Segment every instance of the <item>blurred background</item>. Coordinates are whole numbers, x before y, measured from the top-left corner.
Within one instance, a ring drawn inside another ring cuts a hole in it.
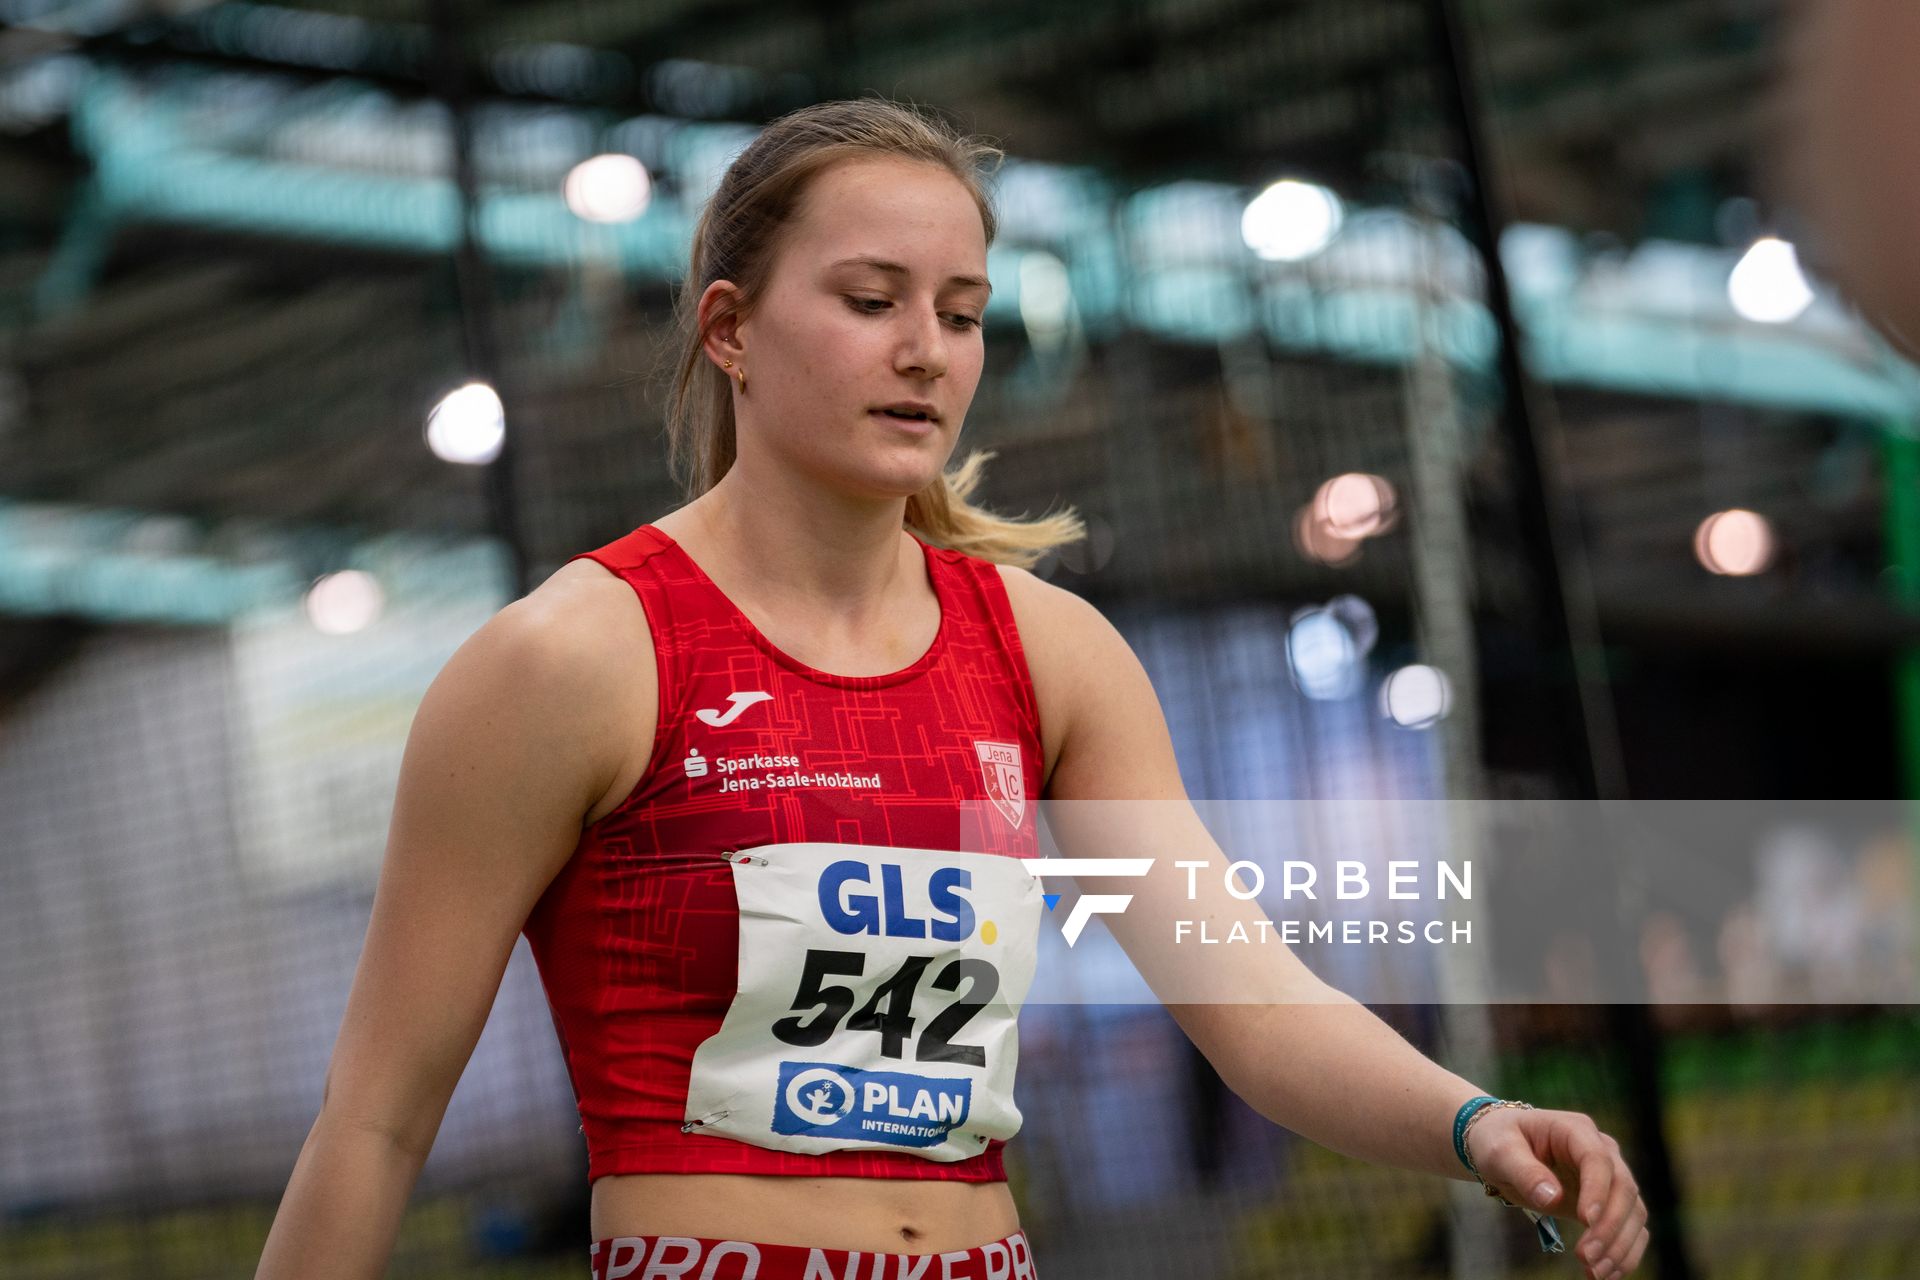
[[[657,373],[690,227],[723,167],[764,121],[808,102],[874,92],[919,103],[1002,145],[986,371],[960,446],[994,448],[984,501],[1009,513],[1076,504],[1092,532],[1038,571],[1099,604],[1134,643],[1165,701],[1190,794],[1215,799],[1419,797],[1856,799],[1920,796],[1920,381],[1818,269],[1829,250],[1783,176],[1790,15],[1780,0],[1309,0],[427,1],[0,0],[0,1277],[247,1277],[311,1119],[371,904],[405,732],[424,687],[468,633],[563,562],[671,509]],[[1920,1275],[1920,1020],[1912,1003],[1836,1003],[1779,924],[1812,883],[1790,849],[1757,869],[1751,907],[1722,921],[1673,920],[1633,941],[1653,993],[1647,1005],[1416,1005],[1379,1010],[1425,1050],[1504,1095],[1588,1111],[1622,1139],[1657,1221],[1646,1275],[1859,1280]],[[1364,1166],[1294,1138],[1235,1099],[1158,1007],[1030,1009],[1010,1178],[1047,1278],[1576,1276],[1476,1188]],[[393,1275],[573,1276],[585,1271],[586,1160],[557,1041],[523,940],[414,1196]],[[1916,857],[1901,833],[1848,856],[1855,908],[1893,904],[1891,962],[1912,967]],[[1664,958],[1691,947],[1747,957],[1742,990],[1661,987]]]

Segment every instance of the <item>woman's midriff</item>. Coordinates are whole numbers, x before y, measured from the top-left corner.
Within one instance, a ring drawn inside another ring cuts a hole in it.
[[[920,1254],[966,1249],[1010,1235],[1020,1228],[1017,1211],[1007,1183],[733,1174],[640,1174],[602,1176],[592,1186],[591,1229],[595,1239],[629,1236],[679,1235],[875,1252]]]

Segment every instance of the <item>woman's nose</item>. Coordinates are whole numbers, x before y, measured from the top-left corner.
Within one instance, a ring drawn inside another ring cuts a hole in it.
[[[946,371],[947,362],[944,337],[939,330],[940,319],[936,314],[913,325],[910,338],[904,343],[900,358],[903,372],[912,371],[927,376],[938,376]]]

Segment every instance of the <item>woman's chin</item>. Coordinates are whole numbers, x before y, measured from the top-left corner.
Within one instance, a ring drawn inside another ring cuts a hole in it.
[[[848,479],[867,492],[892,498],[909,497],[926,489],[940,480],[945,462],[945,456],[936,459],[925,451],[917,451],[914,456],[877,459]]]
[[[883,501],[891,501],[907,499],[925,490],[938,481],[939,472],[928,474],[919,484],[908,478],[867,476],[855,483],[855,490],[863,496]]]

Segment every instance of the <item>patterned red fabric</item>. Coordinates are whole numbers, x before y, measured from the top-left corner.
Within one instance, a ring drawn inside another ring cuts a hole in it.
[[[589,1179],[622,1173],[693,1172],[1005,1181],[1000,1140],[969,1159],[942,1163],[904,1151],[785,1152],[708,1134],[681,1132],[693,1050],[719,1027],[737,989],[739,917],[731,872],[721,852],[780,842],[825,841],[1033,856],[1043,761],[1033,687],[1001,578],[993,563],[919,541],[943,614],[935,642],[917,662],[890,674],[846,677],[813,669],[774,647],[670,537],[648,524],[586,555],[629,582],[644,606],[657,656],[660,706],[654,749],[643,777],[619,807],[585,829],[573,855],[537,903],[524,925],[563,1047],[589,1150]],[[1015,769],[988,761],[1007,757],[979,743],[1017,747]],[[722,789],[746,777],[763,781],[759,790]]]

